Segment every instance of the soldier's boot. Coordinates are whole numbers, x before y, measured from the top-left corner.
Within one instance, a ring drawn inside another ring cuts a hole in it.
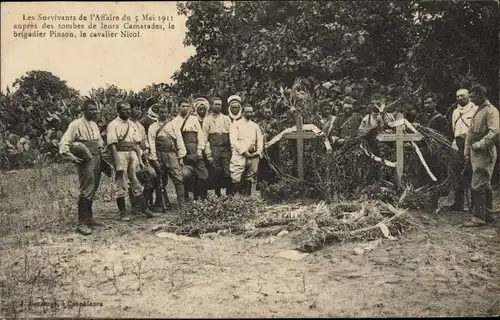
[[[180,183],[176,183],[178,184],[175,184],[175,189],[178,202],[178,209],[180,209],[184,208],[185,204],[185,193],[184,184]]]
[[[221,188],[214,188],[214,191],[217,197],[221,197]]]
[[[121,197],[116,199],[117,206],[119,211],[119,219],[122,221],[129,221],[131,220],[126,210],[126,202],[124,197]]]
[[[89,235],[93,232],[91,230],[86,224],[89,216],[87,202],[85,198],[81,197],[80,197],[78,201],[78,219],[77,232],[81,233],[83,235]]]
[[[473,202],[472,210],[472,214],[482,222],[482,223],[487,222],[491,222],[492,218],[488,211],[486,207],[486,194],[485,190],[482,190],[478,191],[471,191]]]
[[[146,200],[146,202],[151,209],[154,205],[153,200],[153,188],[149,187],[146,188],[145,187],[143,193]],[[130,193],[129,194],[130,196]]]
[[[252,180],[245,180],[244,183],[244,190],[243,194],[246,196],[251,196],[252,192]]]
[[[493,205],[492,200],[493,202],[493,195],[491,187],[486,190],[485,200],[486,204],[486,208],[490,210],[491,212],[493,209]]]
[[[189,193],[188,189],[189,191],[189,184],[185,182],[183,184],[183,188],[184,192],[183,195],[184,199],[184,203],[191,201],[190,200]]]
[[[147,218],[153,218],[154,216],[150,209],[148,207],[145,198],[143,194],[139,194],[141,195],[136,196],[137,206],[138,206],[141,213]]]
[[[455,197],[454,202],[449,208],[450,210],[455,211],[460,211],[458,212],[464,211],[464,190],[461,188],[457,188],[455,191]]]
[[[196,179],[195,184],[195,199],[201,198],[202,200],[207,198],[207,195],[206,182],[202,180],[198,179]]]
[[[483,191],[484,207],[484,212],[483,217],[484,215],[484,220],[488,223],[493,223],[495,220],[493,216],[492,194],[492,188],[488,188]]]
[[[231,195],[234,195],[238,193],[242,194],[241,193],[242,189],[242,183],[240,182],[232,182],[231,187]]]
[[[105,225],[101,223],[94,219],[93,214],[93,199],[87,199],[87,209],[88,207],[89,216],[87,220],[87,225],[97,227],[101,227]]]
[[[137,204],[137,200],[133,193],[131,189],[129,187],[128,193],[131,205],[131,209],[130,213],[133,215],[138,215],[139,213],[139,209]]]

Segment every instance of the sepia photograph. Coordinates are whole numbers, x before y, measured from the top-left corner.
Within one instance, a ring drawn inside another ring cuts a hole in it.
[[[153,1],[106,2],[64,1],[1,2],[0,46],[0,319],[35,318],[238,318],[395,317],[500,317],[500,0],[469,1],[463,0],[349,1]]]

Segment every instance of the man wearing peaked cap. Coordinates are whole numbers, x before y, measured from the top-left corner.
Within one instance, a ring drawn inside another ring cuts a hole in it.
[[[229,107],[229,117],[231,118],[232,122],[239,120],[242,118],[241,113],[242,115],[241,98],[237,95],[231,95],[227,100]]]

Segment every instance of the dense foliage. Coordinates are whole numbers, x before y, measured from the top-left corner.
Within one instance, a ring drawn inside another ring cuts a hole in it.
[[[478,80],[490,89],[492,102],[498,102],[498,29],[500,16],[497,2],[473,1],[408,1],[404,3],[393,1],[333,1],[329,2],[311,1],[238,1],[226,6],[220,1],[194,1],[178,5],[179,13],[188,16],[185,44],[196,46],[197,53],[182,65],[179,71],[174,75],[176,90],[183,95],[213,93],[225,97],[234,93],[241,93],[248,102],[278,108],[282,106],[279,86],[290,88],[298,76],[307,79],[311,88],[324,87],[319,97],[334,100],[348,93],[357,98],[360,105],[364,105],[374,90],[397,97],[404,97],[398,107],[405,109],[419,105],[419,100],[405,95],[423,85],[421,95],[428,91],[434,91],[443,98],[439,108],[444,112],[453,101],[456,89]]]

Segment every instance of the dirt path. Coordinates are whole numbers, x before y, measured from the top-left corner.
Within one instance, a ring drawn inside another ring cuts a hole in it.
[[[288,235],[278,239],[272,244],[266,244],[264,239],[246,239],[240,236],[229,236],[181,241],[155,237],[150,230],[160,219],[130,223],[114,222],[110,212],[102,220],[109,226],[86,238],[72,232],[69,226],[54,226],[59,232],[55,233],[48,231],[32,234],[31,240],[38,244],[19,248],[14,245],[16,238],[3,239],[1,269],[3,298],[2,311],[4,315],[41,316],[158,317],[260,317],[379,316],[461,316],[498,315],[500,310],[500,245],[498,229],[493,227],[464,228],[459,225],[468,220],[468,214],[445,214],[422,221],[422,227],[397,241],[385,240],[372,251],[358,256],[352,250],[360,244],[348,244],[332,246],[311,254],[299,261],[292,261],[276,256],[280,251],[295,248]],[[71,301],[96,303],[103,306],[70,306]],[[112,208],[98,208],[102,212],[109,212]]]

